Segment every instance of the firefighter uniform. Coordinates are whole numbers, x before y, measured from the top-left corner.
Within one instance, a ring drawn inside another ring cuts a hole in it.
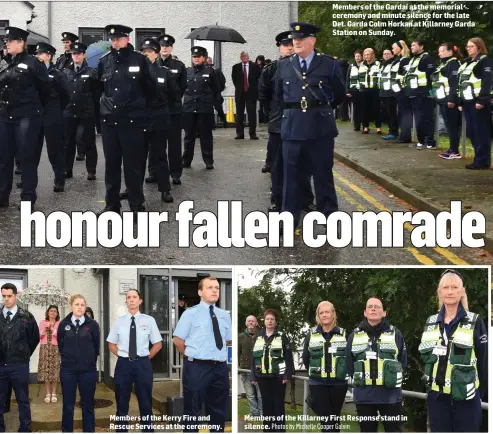
[[[491,106],[492,72],[493,62],[484,55],[478,55],[475,59],[467,58],[459,69],[459,94],[461,103],[466,120],[468,134],[471,140],[475,153],[474,162],[465,167],[469,169],[488,169],[491,165],[491,149],[492,123],[490,107]],[[476,104],[480,104],[484,107],[480,109],[476,108]]]
[[[481,399],[487,389],[487,372],[488,368],[487,349],[487,329],[482,319],[476,314],[466,310],[460,302],[456,317],[448,324],[444,323],[445,309],[444,305],[437,314],[431,316],[427,319],[419,348],[420,353],[425,365],[425,373],[424,377],[428,391],[427,405],[431,432],[479,432],[481,428],[482,415],[481,406]]]
[[[256,381],[259,386],[262,398],[263,408],[263,416],[275,418],[262,422],[265,426],[264,432],[285,432],[286,430],[284,419],[285,415],[284,401],[286,386],[283,381],[292,379],[293,357],[289,342],[285,335],[276,328],[271,336],[266,336],[266,330],[264,327],[258,334],[253,344],[251,374],[252,381]]]
[[[348,387],[347,379],[346,350],[347,338],[345,329],[336,326],[330,332],[324,332],[320,325],[309,330],[304,341],[303,356],[303,362],[308,371],[310,392],[309,405],[318,416],[325,416],[328,420],[321,422],[321,432],[340,432],[338,417],[340,417]]]
[[[360,96],[362,107],[362,123],[363,129],[369,129],[370,119],[374,119],[376,128],[381,128],[380,111],[379,83],[380,69],[380,61],[375,60],[369,65],[367,61],[363,61],[358,70],[358,81]]]
[[[70,50],[68,50],[59,56],[55,63],[55,68],[61,70],[71,67],[73,63],[71,55]],[[76,42],[79,38],[78,36],[72,33],[68,32],[62,32],[62,42],[67,41],[71,43]]]
[[[379,324],[371,326],[365,318],[351,334],[347,342],[346,353],[348,374],[353,378],[353,393],[358,415],[362,418],[366,417],[387,416],[399,417],[402,413],[402,389],[403,371],[407,364],[407,354],[404,340],[400,331],[388,323],[387,319],[383,318]],[[378,432],[378,421],[365,420],[359,422],[361,432]],[[398,420],[383,421],[385,432],[402,432],[402,422]]]

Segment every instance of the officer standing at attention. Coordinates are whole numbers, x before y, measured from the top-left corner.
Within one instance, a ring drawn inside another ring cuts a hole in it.
[[[112,49],[101,58],[98,64],[98,78],[102,81],[104,89],[101,98],[100,111],[102,123],[102,137],[105,161],[106,206],[102,212],[110,211],[121,213],[120,192],[122,159],[125,182],[128,192],[129,209],[134,212],[134,221],[136,222],[137,212],[145,210],[142,180],[143,176],[142,171],[145,166],[145,130],[147,126],[147,109],[150,97],[153,93],[155,88],[149,73],[149,65],[145,56],[135,51],[129,47],[129,35],[133,29],[123,25],[108,25],[105,29],[111,39]]]
[[[63,71],[69,80],[70,94],[70,101],[64,111],[65,147],[65,178],[73,178],[73,168],[76,151],[77,134],[79,130],[81,145],[85,155],[87,175],[87,180],[95,180],[98,155],[96,146],[95,129],[95,121],[96,109],[94,101],[100,94],[100,86],[95,69],[89,67],[85,59],[87,47],[84,43],[75,42],[70,46],[74,64]]]
[[[379,415],[395,418],[402,415],[402,392],[403,370],[407,365],[407,352],[403,337],[400,331],[388,322],[382,301],[376,297],[372,297],[367,301],[364,313],[364,319],[350,335],[347,340],[346,355],[348,373],[353,379],[353,392],[358,416],[362,419],[359,422],[360,432],[378,432],[378,420],[371,420]],[[402,432],[402,420],[383,420],[384,432]]]
[[[22,186],[21,201],[30,201],[33,206],[36,201],[36,190],[38,182],[38,167],[42,146],[39,141],[39,136],[42,126],[42,113],[43,107],[48,102],[51,87],[46,67],[26,52],[26,43],[29,32],[15,27],[7,27],[5,37],[8,54],[6,61],[0,69],[0,197],[0,208],[8,208],[13,178],[14,157],[19,157],[22,168],[21,180]]]
[[[109,349],[118,358],[114,373],[115,387],[115,397],[117,408],[117,416],[123,417],[128,416],[130,396],[134,385],[139,406],[141,419],[139,423],[146,426],[141,431],[146,432],[153,432],[153,424],[151,420],[152,413],[152,398],[153,374],[151,360],[162,348],[162,338],[154,318],[148,315],[140,313],[140,306],[143,300],[139,291],[131,288],[126,294],[127,314],[116,319],[107,338]],[[149,351],[149,343],[153,344]],[[128,432],[126,429],[119,432]]]
[[[67,105],[70,97],[70,92],[67,78],[63,72],[55,68],[52,62],[53,57],[56,51],[54,47],[46,43],[40,42],[36,48],[36,58],[46,66],[51,85],[51,90],[49,100],[43,110],[43,125],[39,136],[40,146],[42,149],[44,138],[46,141],[47,153],[54,172],[54,192],[63,192],[65,184],[65,173],[63,123],[62,112]]]
[[[222,309],[215,306],[220,294],[219,283],[215,277],[206,277],[199,282],[198,291],[201,301],[198,305],[188,308],[182,315],[173,334],[173,341],[177,349],[184,357],[183,378],[184,415],[189,416],[184,432],[198,432],[198,418],[201,414],[203,404],[205,403],[210,419],[211,431],[224,432],[229,395],[229,377],[227,363],[227,342],[232,340],[232,327],[230,314]]]
[[[15,393],[19,414],[19,432],[31,432],[31,413],[29,397],[29,361],[40,340],[38,326],[32,314],[17,306],[17,287],[11,283],[5,283],[1,288],[3,303],[3,308],[0,315],[0,432],[6,432],[4,417],[5,399],[11,384]]]
[[[57,59],[55,64],[55,68],[62,70],[69,67],[73,65],[73,62],[70,50],[71,50],[71,44],[79,39],[78,35],[68,32],[62,32],[62,40],[64,47],[64,53]]]
[[[208,170],[214,169],[213,150],[213,137],[212,133],[214,112],[214,102],[220,92],[214,68],[206,64],[208,54],[206,49],[200,46],[196,46],[191,49],[193,66],[187,69],[187,87],[185,91],[183,105],[185,134],[184,143],[184,150],[182,158],[183,167],[190,169],[194,154],[195,140],[198,132],[200,140],[202,155],[203,160]]]
[[[333,110],[345,98],[345,84],[336,60],[329,56],[315,52],[316,34],[321,28],[310,24],[291,22],[293,43],[295,55],[286,60],[279,62],[276,77],[276,96],[281,101],[284,110],[281,128],[284,167],[283,210],[293,214],[295,229],[300,221],[301,205],[298,189],[300,178],[309,166],[313,175],[317,209],[327,217],[331,213],[337,211],[338,207],[332,171],[333,164],[334,138],[338,135]]]

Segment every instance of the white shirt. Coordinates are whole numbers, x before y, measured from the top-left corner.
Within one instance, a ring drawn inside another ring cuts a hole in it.
[[[4,306],[2,311],[5,318],[7,319],[7,313],[8,311],[12,312],[12,314],[10,318],[12,320],[16,313],[17,313],[18,309],[17,305],[14,306],[14,307],[9,310]]]
[[[79,318],[79,326],[81,326],[85,321],[85,317],[83,316]],[[76,325],[77,327],[76,321],[76,317],[73,315],[72,314],[71,321],[75,327]]]
[[[248,80],[249,76],[249,63],[248,61],[245,65],[242,61],[241,65],[242,69],[242,73],[244,74],[244,69],[246,65],[247,78]]]

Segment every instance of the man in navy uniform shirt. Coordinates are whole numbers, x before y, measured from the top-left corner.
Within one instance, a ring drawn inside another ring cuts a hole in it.
[[[232,341],[232,327],[229,313],[215,306],[220,294],[219,283],[215,277],[206,277],[199,282],[198,293],[201,299],[199,304],[188,309],[182,314],[174,332],[174,343],[179,352],[184,355],[183,370],[183,378],[184,415],[189,418],[184,420],[185,428],[184,432],[198,432],[199,418],[204,402],[210,417],[211,432],[223,432],[226,418],[227,404],[229,397],[229,377],[227,363],[227,341]]]

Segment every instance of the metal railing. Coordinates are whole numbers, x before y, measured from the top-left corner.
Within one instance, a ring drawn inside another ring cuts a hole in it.
[[[302,376],[298,376],[294,375],[292,379],[303,381],[303,386],[304,390],[303,397],[303,416],[308,415],[308,408],[307,399],[309,392],[309,388],[308,383],[309,377]],[[411,391],[407,390],[401,390],[404,397],[426,400],[427,398],[427,393]],[[484,410],[488,411],[488,403],[482,402],[480,407]],[[238,369],[238,373],[251,373],[251,371],[246,369]],[[306,432],[306,422],[304,419],[303,426],[303,432]]]

